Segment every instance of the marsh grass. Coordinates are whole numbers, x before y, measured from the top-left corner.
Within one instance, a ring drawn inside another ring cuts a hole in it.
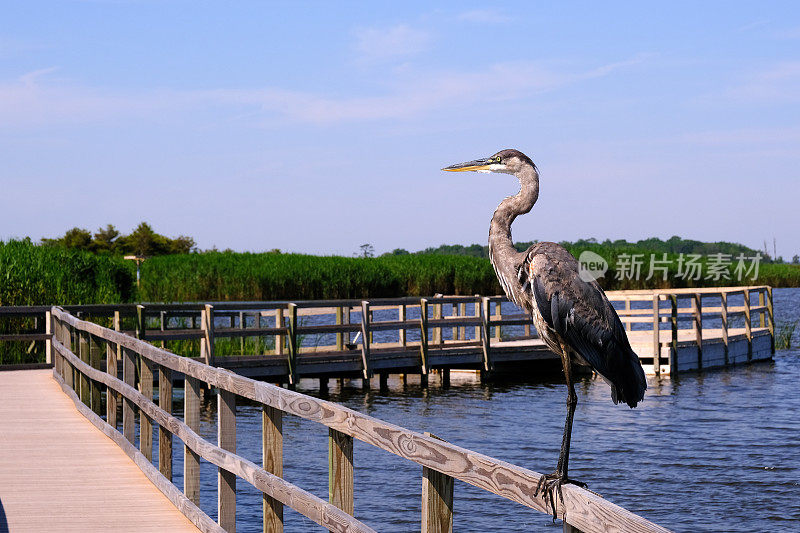
[[[775,348],[780,350],[787,349],[791,349],[793,337],[798,324],[796,320],[795,322],[785,322],[778,324],[775,336]]]

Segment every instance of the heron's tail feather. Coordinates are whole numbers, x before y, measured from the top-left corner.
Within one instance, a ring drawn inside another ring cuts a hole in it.
[[[647,385],[645,375],[636,353],[627,345],[622,348],[627,352],[615,381],[611,386],[612,398],[615,404],[622,402],[626,403],[631,408],[635,407],[643,398]]]

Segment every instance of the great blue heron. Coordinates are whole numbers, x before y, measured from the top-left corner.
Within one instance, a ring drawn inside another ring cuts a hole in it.
[[[494,212],[489,228],[489,256],[500,283],[509,299],[532,315],[534,324],[540,337],[552,351],[561,357],[568,391],[567,412],[560,454],[555,472],[542,477],[535,492],[549,501],[554,517],[556,513],[554,493],[563,501],[561,485],[567,483],[585,485],[568,477],[569,454],[573,417],[577,401],[573,380],[573,364],[590,366],[610,384],[613,403],[623,402],[633,408],[642,400],[646,387],[646,379],[638,357],[631,348],[623,325],[602,289],[595,280],[585,281],[580,275],[578,262],[564,247],[552,242],[538,242],[523,252],[517,252],[512,242],[511,225],[517,216],[530,212],[539,195],[539,176],[537,168],[530,158],[517,150],[506,149],[490,157],[445,167],[444,171],[470,171],[504,173],[516,176],[521,184],[518,195],[505,198]]]

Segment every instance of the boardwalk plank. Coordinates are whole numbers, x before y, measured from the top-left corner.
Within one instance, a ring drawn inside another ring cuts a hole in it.
[[[0,498],[10,531],[48,530],[53,531],[197,531],[196,527],[170,503],[118,446],[99,431],[78,412],[53,379],[51,370],[0,371],[0,480]]]

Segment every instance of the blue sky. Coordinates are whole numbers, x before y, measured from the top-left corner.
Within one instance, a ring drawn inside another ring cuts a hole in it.
[[[484,243],[495,204],[517,190],[510,176],[442,173],[440,167],[514,147],[530,155],[541,170],[541,196],[534,210],[514,225],[515,240],[572,240],[583,237],[639,239],[654,236],[738,241],[759,248],[776,237],[779,256],[799,254],[798,174],[800,167],[800,5],[793,2],[615,2],[508,2],[297,3],[97,0],[48,2],[4,2],[0,30],[0,238],[56,236],[74,225],[94,229],[111,222],[125,233],[146,219],[161,233],[194,235],[200,247],[257,251],[275,248],[309,253],[350,255],[368,241],[380,252],[399,247],[415,250],[444,243]]]

